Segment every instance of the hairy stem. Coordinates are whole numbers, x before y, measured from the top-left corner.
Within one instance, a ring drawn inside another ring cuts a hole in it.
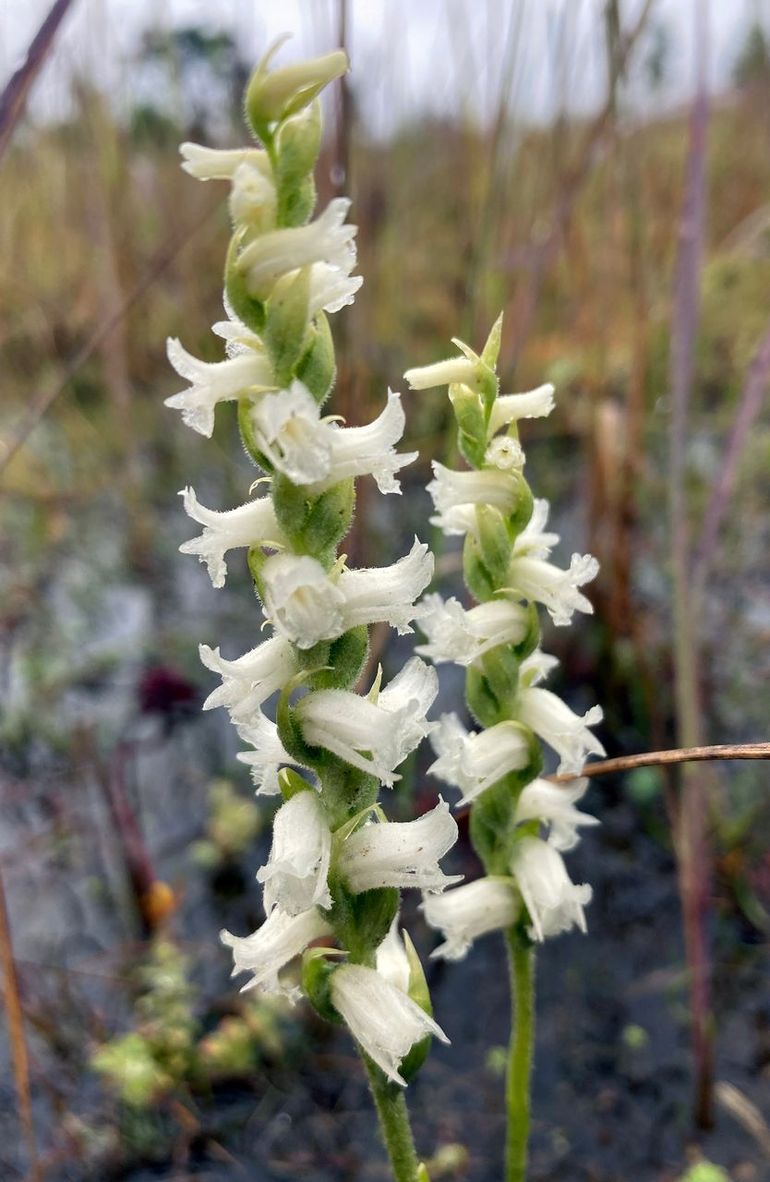
[[[388,1155],[395,1182],[417,1182],[419,1167],[403,1089],[390,1081],[369,1057],[362,1053],[362,1057],[367,1073],[370,1088],[378,1116],[382,1136]]]
[[[534,1046],[535,1016],[535,991],[534,986],[535,956],[533,947],[525,945],[520,934],[512,928],[506,933],[510,977],[512,1022],[506,1084],[507,1129],[506,1150],[506,1182],[525,1182],[531,1106],[530,1086]]]

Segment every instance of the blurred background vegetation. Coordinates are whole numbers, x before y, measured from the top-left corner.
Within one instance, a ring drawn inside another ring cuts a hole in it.
[[[383,1178],[362,1092],[347,1080],[349,1052],[304,1016],[231,993],[217,928],[245,931],[261,920],[253,875],[265,852],[266,806],[254,802],[227,723],[199,709],[209,683],[197,660],[197,642],[222,643],[229,656],[253,645],[260,624],[245,569],[218,595],[176,548],[191,532],[175,493],[191,480],[206,505],[238,505],[253,476],[225,412],[210,443],[189,432],[161,402],[178,387],[164,357],[166,335],[210,361],[221,355],[208,326],[219,317],[228,228],[223,189],[194,182],[178,169],[177,142],[191,138],[225,147],[243,141],[239,99],[260,37],[281,26],[281,4],[254,5],[254,46],[243,45],[232,5],[207,5],[205,21],[170,8],[141,15],[129,46],[115,34],[131,7],[117,0],[72,0],[62,26],[36,48],[37,77],[21,103],[0,105],[0,563],[0,946],[7,1033],[0,1101],[3,1177],[150,1177],[242,1177]],[[698,741],[734,744],[768,737],[770,481],[770,8],[745,5],[707,46],[708,7],[699,0],[552,2],[535,43],[536,4],[472,0],[400,7],[395,21],[364,0],[320,0],[285,11],[310,50],[348,43],[354,70],[329,106],[319,199],[351,193],[365,287],[334,325],[340,366],[334,409],[352,424],[369,421],[405,368],[443,357],[454,334],[478,347],[500,307],[505,313],[502,377],[506,391],[555,382],[558,413],[526,426],[529,476],[536,493],[550,497],[565,549],[590,549],[602,562],[592,622],[545,641],[562,660],[560,688],[576,706],[603,703],[608,754],[674,747],[683,740],[681,684],[694,683]],[[569,1004],[590,1013],[596,957],[629,958],[627,976],[600,1000],[612,1020],[587,1053],[580,1019],[572,1032],[571,1086],[598,1096],[590,1130],[558,1090],[535,1135],[533,1178],[743,1180],[770,1177],[770,1004],[766,989],[770,911],[769,804],[764,763],[723,763],[698,773],[696,815],[680,807],[689,785],[652,768],[597,783],[592,802],[605,824],[582,868],[598,892],[588,940],[569,937],[542,957],[544,975],[564,967]],[[493,998],[472,1059],[442,1051],[420,1097],[435,1177],[495,1178],[495,1111],[474,1136],[456,1116],[466,1101],[449,1079],[461,1063],[477,1096],[498,1079],[489,1044],[506,1040],[506,1014]],[[426,536],[428,461],[455,456],[446,400],[434,392],[407,396],[407,446],[420,448],[396,508],[361,487],[357,528],[345,547],[357,565],[394,560],[412,532]],[[395,814],[425,807],[435,792],[420,760],[393,801]],[[447,975],[436,974],[436,1007],[446,1027],[464,1000]],[[684,572],[689,650],[676,652],[676,571]],[[685,549],[672,547],[671,488],[681,480]],[[601,1097],[621,1094],[635,1105],[636,1157],[628,1164],[628,1109]],[[375,18],[388,35],[356,61],[355,46]],[[542,1017],[545,1043],[564,1021],[557,991]],[[441,586],[456,589],[459,555],[440,553]],[[527,96],[547,71],[550,98],[539,114]],[[8,34],[30,20],[10,6],[2,16]],[[695,862],[681,856],[686,834],[697,835]],[[347,1105],[359,1123],[341,1127],[336,1110]],[[455,707],[458,683],[446,682],[444,708]],[[691,378],[677,370],[677,355],[692,360]],[[431,939],[413,916],[423,952]],[[701,974],[706,998],[687,989]],[[377,636],[377,657],[396,661]],[[457,865],[474,873],[466,847]]]

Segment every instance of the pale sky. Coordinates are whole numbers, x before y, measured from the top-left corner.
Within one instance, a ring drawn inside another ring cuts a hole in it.
[[[386,133],[415,111],[462,112],[481,118],[495,108],[508,45],[515,45],[512,93],[513,106],[527,118],[547,119],[562,106],[574,111],[590,110],[604,94],[603,0],[349,0],[351,79],[363,117],[376,132]],[[61,30],[55,50],[35,88],[31,109],[37,117],[60,111],[73,67],[112,89],[121,104],[129,105],[135,94],[130,58],[143,28],[189,24],[233,30],[247,60],[255,59],[269,42],[285,30],[295,34],[279,60],[289,60],[334,46],[337,0],[117,0],[76,0]],[[770,26],[770,0],[710,0],[710,83],[715,90],[724,86],[752,16]],[[687,98],[692,77],[693,7],[709,0],[657,0],[651,21],[666,27],[669,45],[669,80],[654,105],[677,103]],[[52,0],[0,0],[0,79],[6,79],[20,59]],[[624,0],[621,6],[628,26],[640,8],[641,0]],[[652,104],[643,77],[634,84],[642,109]]]

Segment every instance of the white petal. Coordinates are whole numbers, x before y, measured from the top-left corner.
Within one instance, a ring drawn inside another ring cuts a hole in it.
[[[524,418],[544,417],[550,414],[554,406],[554,386],[549,383],[525,393],[498,396],[493,404],[488,429],[489,435],[494,435],[502,427]]]
[[[239,761],[251,767],[251,773],[257,795],[277,795],[280,791],[278,780],[278,774],[281,766],[300,767],[285,750],[279,738],[276,724],[256,709],[246,724],[238,725],[239,738],[255,747],[253,751],[241,752],[236,756]]]
[[[442,931],[446,941],[432,952],[432,957],[442,957],[449,960],[457,960],[463,958],[474,940],[490,931],[508,928],[516,921],[520,909],[512,883],[505,880],[483,878],[441,894],[425,896],[422,907],[426,921],[432,928]]]
[[[411,389],[418,390],[459,383],[467,385],[472,389],[477,389],[479,370],[479,364],[465,357],[456,357],[426,366],[409,369],[404,373],[404,377]]]
[[[593,889],[587,884],[576,885],[571,882],[561,855],[554,846],[534,837],[524,837],[516,843],[511,863],[511,870],[532,921],[531,935],[539,941],[567,930],[574,926],[585,932],[587,928],[583,909],[590,901]]]
[[[321,422],[319,406],[303,383],[295,380],[288,389],[261,398],[251,411],[250,418],[259,447],[277,469],[283,473],[295,484],[310,484],[323,479],[329,472],[331,465],[331,428]]]
[[[344,614],[345,595],[329,577],[320,563],[314,558],[289,554],[278,554],[267,559],[262,568],[265,612],[276,630],[303,650],[309,649],[322,640],[335,638],[343,633],[347,627]]]
[[[445,802],[441,801],[434,809],[418,819],[407,822],[372,822],[361,827],[344,842],[335,866],[354,893],[386,887],[408,888],[417,887],[427,891],[441,891],[462,876],[447,877],[437,863],[457,840],[457,826]]]
[[[573,848],[579,840],[577,830],[579,826],[589,826],[599,824],[598,819],[575,809],[575,802],[583,796],[589,783],[586,778],[577,779],[566,785],[560,785],[538,778],[525,787],[518,799],[514,816],[515,823],[538,819],[550,827],[548,842],[561,852]]]
[[[177,339],[169,338],[167,342],[167,356],[177,373],[191,383],[189,388],[165,399],[164,405],[181,410],[184,423],[208,438],[212,435],[214,423],[214,408],[220,402],[233,400],[276,387],[270,361],[264,354],[251,349],[245,349],[237,355],[221,362],[209,363],[198,360],[186,351]]]
[[[426,544],[420,542],[415,538],[411,552],[395,563],[386,567],[343,571],[336,584],[345,599],[344,614],[346,628],[386,621],[402,634],[413,631],[408,625],[415,615],[415,601],[429,583],[433,575],[434,559]]]
[[[569,626],[575,609],[592,615],[593,607],[589,600],[579,592],[578,588],[595,578],[599,569],[598,561],[590,555],[573,554],[569,570],[564,571],[543,560],[526,556],[517,558],[515,552],[508,569],[506,593],[544,604],[556,626]]]
[[[438,757],[427,771],[461,790],[461,804],[469,803],[512,771],[521,770],[529,761],[529,745],[520,728],[510,721],[501,722],[488,729],[474,733],[465,730],[455,714],[443,716],[438,727],[431,737],[431,742]]]
[[[298,663],[292,645],[282,637],[272,637],[235,660],[227,660],[221,657],[219,648],[212,649],[205,645],[199,646],[200,659],[207,668],[221,676],[222,684],[210,694],[202,706],[206,711],[223,705],[230,711],[234,721],[247,717],[274,693],[285,685],[298,671]]]
[[[492,600],[467,610],[453,597],[445,601],[436,593],[425,597],[418,606],[417,620],[420,628],[429,638],[429,644],[417,646],[416,651],[437,663],[451,661],[467,667],[475,662],[486,652],[500,645],[520,644],[529,630],[529,616],[526,608],[504,599]]]
[[[282,276],[299,268],[318,263],[325,263],[348,275],[351,268],[352,240],[357,231],[357,227],[343,224],[350,204],[348,199],[338,198],[331,201],[319,218],[305,226],[270,231],[250,243],[240,254],[237,265],[245,277],[249,293],[259,299],[268,298],[276,281]]]
[[[232,510],[221,512],[208,509],[199,503],[193,489],[188,487],[180,492],[184,499],[185,512],[194,520],[204,526],[203,535],[182,544],[179,548],[181,553],[197,555],[200,561],[206,564],[214,587],[221,588],[224,584],[227,572],[227,566],[223,556],[231,549],[261,545],[274,547],[284,545],[285,541],[277,521],[272,501],[269,497],[258,498]]]
[[[183,142],[178,150],[183,157],[182,169],[195,178],[205,181],[212,179],[231,179],[239,166],[245,163],[269,176],[271,172],[270,162],[266,152],[254,148],[232,149],[214,149],[191,142]]]
[[[319,911],[314,908],[301,914],[292,917],[276,909],[268,917],[259,929],[247,937],[237,937],[223,929],[219,939],[233,950],[234,965],[233,976],[241,972],[249,972],[253,975],[242,989],[256,988],[267,993],[284,994],[294,1001],[299,994],[299,989],[285,986],[280,979],[280,972],[313,941],[332,934],[332,930]]]
[[[375,967],[378,974],[404,993],[408,993],[411,974],[411,968],[404,941],[399,931],[399,917],[397,913],[392,922],[387,935],[377,949],[375,956]]]
[[[299,792],[282,805],[275,816],[273,826],[273,841],[268,864],[257,873],[257,881],[264,883],[264,905],[267,913],[277,907],[288,915],[298,915],[314,906],[329,908],[333,902],[327,883],[331,849],[331,834],[323,806],[319,797],[313,790]]]
[[[582,717],[575,714],[558,696],[547,690],[537,687],[525,687],[520,690],[517,701],[519,718],[560,755],[559,771],[566,773],[580,773],[589,754],[606,755],[603,745],[588,728],[601,722],[603,716],[601,708],[596,706],[587,711]]]
[[[437,1023],[403,992],[382,977],[373,969],[358,965],[341,965],[331,976],[331,995],[334,1006],[348,1026],[353,1036],[369,1056],[393,1082],[406,1086],[399,1072],[401,1062],[413,1045],[430,1034],[445,1042],[449,1041]]]
[[[405,419],[399,395],[389,390],[387,404],[381,413],[372,423],[359,427],[342,427],[330,425],[326,436],[330,449],[330,466],[327,476],[310,490],[316,495],[333,484],[347,478],[368,475],[373,476],[381,493],[400,493],[400,485],[394,474],[415,459],[418,453],[396,453],[395,446],[403,434]]]

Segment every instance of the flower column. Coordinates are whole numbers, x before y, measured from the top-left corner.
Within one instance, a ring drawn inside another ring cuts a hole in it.
[[[422,603],[419,622],[429,642],[417,650],[437,662],[451,661],[466,667],[466,702],[481,729],[469,733],[455,714],[443,716],[431,739],[438,757],[430,771],[460,791],[460,804],[471,805],[470,833],[488,877],[423,901],[427,922],[445,933],[445,943],[434,953],[453,960],[464,956],[476,936],[503,929],[508,943],[512,994],[512,1031],[507,1084],[508,1129],[506,1178],[511,1182],[523,1182],[526,1173],[530,1081],[534,1036],[534,944],[574,925],[585,931],[584,907],[591,898],[591,887],[571,883],[561,853],[577,843],[577,826],[595,822],[574,808],[588,782],[579,778],[566,790],[540,778],[543,766],[541,740],[560,754],[559,771],[579,773],[588,754],[604,752],[588,727],[602,718],[598,706],[580,718],[540,683],[557,661],[541,652],[538,607],[544,605],[556,625],[569,625],[573,612],[593,610],[579,588],[595,576],[599,565],[589,556],[574,555],[567,571],[550,564],[549,554],[559,537],[546,531],[548,503],[534,500],[523,474],[524,456],[518,437],[518,420],[550,414],[554,390],[549,384],[525,394],[499,396],[496,368],[502,321],[498,319],[480,356],[456,340],[461,356],[405,374],[413,390],[447,384],[458,427],[458,447],[471,469],[456,472],[434,463],[435,478],[429,486],[437,514],[430,520],[450,536],[464,536],[463,566],[466,586],[479,603],[466,611],[457,600],[430,594]]]
[[[308,997],[324,1017],[347,1024],[363,1055],[397,1182],[415,1182],[419,1171],[401,1090],[425,1057],[431,1036],[446,1037],[433,1020],[424,976],[411,944],[397,932],[400,887],[439,892],[450,882],[437,864],[456,838],[457,827],[443,801],[416,822],[388,823],[378,801],[379,785],[398,781],[397,767],[432,728],[425,718],[438,690],[435,672],[415,656],[384,689],[379,676],[363,698],[352,691],[368,656],[368,625],[383,622],[409,633],[415,602],[432,578],[433,557],[417,539],[405,558],[380,570],[349,570],[337,547],[352,523],[355,478],[370,474],[384,493],[400,492],[396,472],[415,456],[394,451],[405,424],[399,396],[390,392],[383,412],[368,426],[346,429],[320,413],[333,384],[336,365],[327,316],[351,302],[362,280],[353,276],[355,227],[344,224],[349,202],[338,198],[311,222],[315,194],[312,172],[322,138],[318,92],[348,67],[343,52],[269,72],[273,48],[256,69],[246,93],[246,114],[263,147],[221,151],[183,144],[184,169],[201,180],[228,179],[233,232],[225,272],[226,319],[213,327],[226,342],[227,359],[209,365],[169,341],[169,360],[189,386],[167,400],[193,429],[211,436],[217,403],[235,401],[243,445],[262,472],[266,493],[224,513],[202,507],[191,488],[184,491],[185,510],[204,530],[180,548],[206,563],[215,588],[224,586],[229,550],[243,548],[272,635],[241,657],[225,659],[217,648],[201,646],[201,661],[221,678],[203,708],[226,707],[250,751],[243,753],[259,793],[281,795],[270,857],[256,877],[263,884],[266,921],[252,936],[221,935],[234,954],[234,972],[249,972],[247,987]],[[290,975],[290,964],[302,956],[301,985]],[[274,719],[265,712],[265,704],[278,693]]]

